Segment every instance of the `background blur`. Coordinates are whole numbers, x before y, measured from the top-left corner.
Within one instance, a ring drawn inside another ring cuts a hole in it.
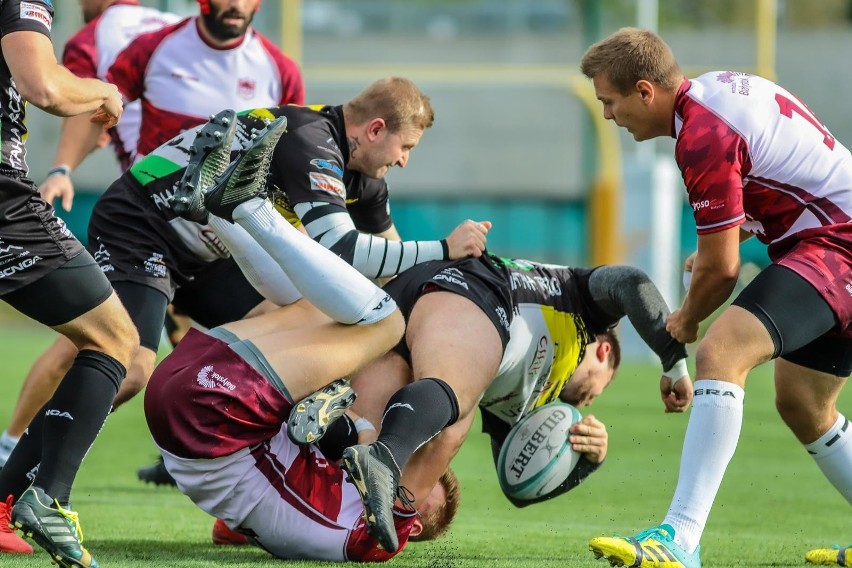
[[[688,77],[720,68],[754,72],[773,78],[798,95],[825,122],[840,142],[852,138],[852,115],[845,95],[852,87],[848,64],[852,46],[852,2],[848,0],[715,0],[704,2],[681,0],[265,0],[254,25],[302,64],[309,103],[341,104],[373,80],[391,74],[411,77],[431,97],[436,113],[436,124],[426,133],[405,170],[393,169],[389,175],[395,221],[404,238],[441,238],[466,217],[494,221],[488,248],[497,254],[565,264],[633,263],[650,272],[672,305],[681,301],[681,261],[695,246],[694,224],[672,159],[674,140],[660,139],[640,144],[603,119],[589,82],[579,74],[578,63],[587,46],[626,24],[655,29],[669,42]],[[110,150],[101,150],[72,175],[79,193],[72,213],[59,212],[82,239],[88,212],[97,196],[119,173]],[[52,162],[60,121],[30,106],[29,164],[34,181],[40,182]],[[54,37],[59,56],[66,39],[82,25],[76,2],[57,3]],[[198,13],[195,0],[141,0],[144,4],[186,15]],[[757,266],[766,262],[763,246],[751,241],[744,246],[744,259]]]

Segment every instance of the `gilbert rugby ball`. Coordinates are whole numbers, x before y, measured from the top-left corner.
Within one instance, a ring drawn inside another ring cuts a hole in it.
[[[574,469],[581,455],[572,449],[568,439],[570,426],[583,418],[580,412],[571,405],[560,402],[554,402],[539,407],[522,419],[513,427],[502,446],[498,459],[498,477],[502,490],[507,496],[520,500],[533,500],[548,494],[564,482]]]

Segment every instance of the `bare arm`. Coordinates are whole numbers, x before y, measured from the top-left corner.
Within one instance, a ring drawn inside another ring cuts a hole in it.
[[[101,124],[91,122],[87,114],[77,115],[63,119],[58,148],[52,166],[66,166],[71,170],[75,169],[93,150],[100,146],[99,142],[103,131]],[[63,210],[71,211],[74,194],[74,186],[68,174],[56,173],[49,176],[39,187],[39,191],[43,199],[50,203],[56,198],[61,198]]]
[[[692,280],[682,306],[668,318],[667,328],[675,338],[684,343],[691,343],[697,339],[698,324],[715,311],[731,295],[738,276],[740,264],[739,250],[740,232],[738,226],[715,233],[698,236],[698,247],[692,268]]]
[[[19,31],[3,36],[1,45],[4,57],[8,65],[17,87],[23,98],[46,112],[59,116],[71,116],[94,111],[98,111],[95,115],[108,127],[117,123],[122,111],[121,97],[115,86],[96,79],[82,79],[77,77],[57,62],[50,39],[39,33],[24,31]]]

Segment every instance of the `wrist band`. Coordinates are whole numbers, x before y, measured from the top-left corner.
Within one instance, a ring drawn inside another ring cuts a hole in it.
[[[50,177],[54,175],[60,175],[69,176],[72,170],[70,166],[64,164],[60,164],[62,165],[55,166],[48,171],[46,177]]]
[[[442,239],[441,238],[440,243],[442,247],[443,255],[443,260],[450,260],[449,250],[448,243],[447,239]]]
[[[680,379],[688,375],[688,370],[686,362],[686,359],[681,359],[674,364],[671,369],[667,371],[663,371],[663,375],[669,378],[674,380],[673,385]]]
[[[361,417],[354,421],[354,425],[356,432],[360,432],[364,430],[376,430],[375,426],[368,420],[365,418]]]

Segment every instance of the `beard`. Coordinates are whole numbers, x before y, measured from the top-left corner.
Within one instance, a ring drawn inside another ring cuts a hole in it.
[[[205,27],[212,37],[221,42],[237,39],[243,36],[253,19],[254,13],[245,15],[235,10],[231,10],[223,12],[206,14],[201,16],[203,20]],[[242,25],[237,26],[225,24],[223,20],[229,16],[235,17],[246,16]]]

